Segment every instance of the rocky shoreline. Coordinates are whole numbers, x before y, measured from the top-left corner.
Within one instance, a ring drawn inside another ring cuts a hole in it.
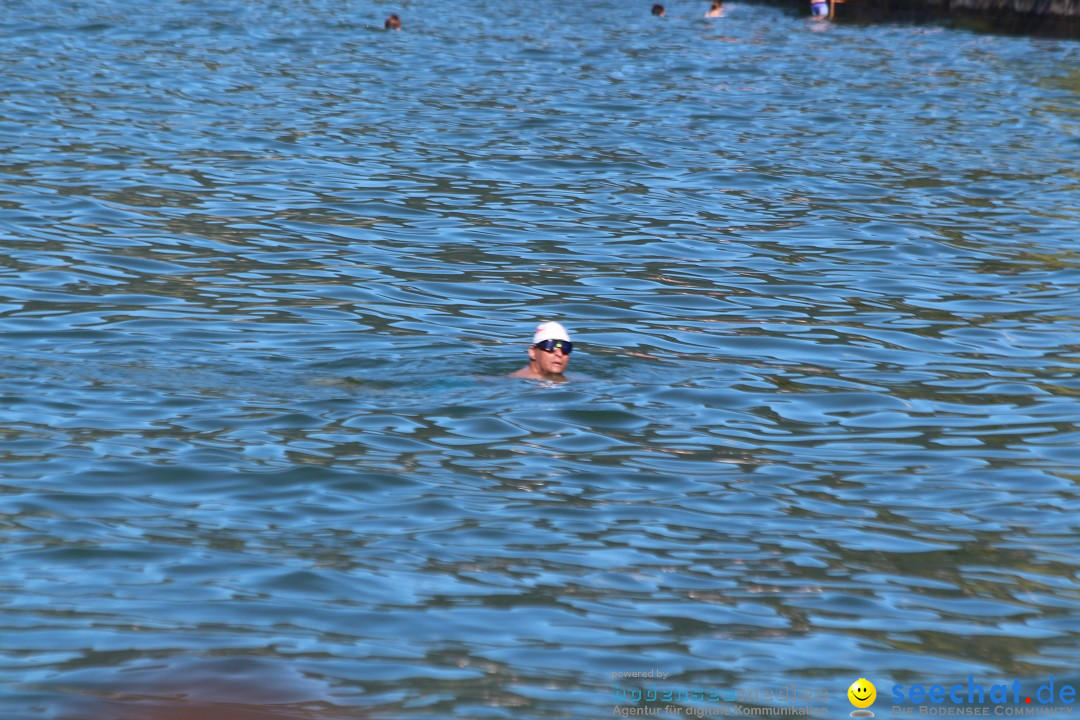
[[[839,22],[872,22],[885,21],[942,22],[982,31],[1080,38],[1080,0],[846,0],[835,5],[834,19]],[[805,3],[799,2],[798,7],[803,10]]]

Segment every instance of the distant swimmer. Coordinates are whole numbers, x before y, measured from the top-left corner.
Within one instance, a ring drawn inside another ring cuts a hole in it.
[[[526,366],[508,377],[542,380],[564,380],[563,373],[568,364],[573,345],[566,330],[560,323],[552,321],[540,324],[535,331],[532,344],[528,350],[530,361]]]
[[[385,30],[401,30],[402,26],[401,20],[397,14],[390,14],[385,21],[384,26]]]
[[[659,17],[665,17],[666,14],[664,6],[660,4],[654,4],[651,9],[651,15]]]
[[[722,0],[711,0],[710,8],[705,15],[706,18],[716,18],[724,16],[723,5]]]
[[[812,19],[817,20],[827,20],[832,18],[832,3],[828,0],[810,0],[810,11]]]

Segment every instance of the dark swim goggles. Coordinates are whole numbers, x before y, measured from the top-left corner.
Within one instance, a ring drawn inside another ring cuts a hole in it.
[[[552,352],[556,349],[561,349],[565,355],[569,355],[573,349],[573,342],[554,339],[548,339],[535,344],[532,346],[546,352]]]

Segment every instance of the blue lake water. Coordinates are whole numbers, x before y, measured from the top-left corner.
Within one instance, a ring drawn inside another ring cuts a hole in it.
[[[383,3],[343,0],[8,0],[0,10],[0,700],[4,719],[585,718],[613,716],[615,673],[661,670],[664,688],[826,688],[832,717],[847,716],[847,685],[863,676],[877,684],[879,717],[893,683],[1080,682],[1080,43],[895,25],[825,27],[784,8],[729,3],[727,18],[704,21],[705,2],[669,2],[667,19],[651,18],[646,1]],[[537,321],[563,321],[577,344],[566,384],[512,380]],[[382,31],[387,13],[400,13],[404,31]],[[654,680],[619,678],[620,688],[644,688]]]

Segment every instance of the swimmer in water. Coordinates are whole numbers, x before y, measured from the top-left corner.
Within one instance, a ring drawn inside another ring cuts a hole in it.
[[[568,364],[573,345],[565,328],[559,322],[544,322],[537,327],[532,344],[528,350],[530,360],[527,365],[508,377],[541,380],[564,380],[563,372]]]
[[[811,0],[810,5],[811,19],[820,21],[832,19],[832,3],[828,0]]]
[[[385,30],[401,30],[402,26],[401,20],[397,14],[390,14],[385,21],[384,26]]]
[[[716,18],[724,16],[722,0],[711,0],[710,8],[705,15],[706,18]]]
[[[665,17],[666,14],[664,6],[660,4],[654,4],[651,9],[651,15],[659,17]]]

